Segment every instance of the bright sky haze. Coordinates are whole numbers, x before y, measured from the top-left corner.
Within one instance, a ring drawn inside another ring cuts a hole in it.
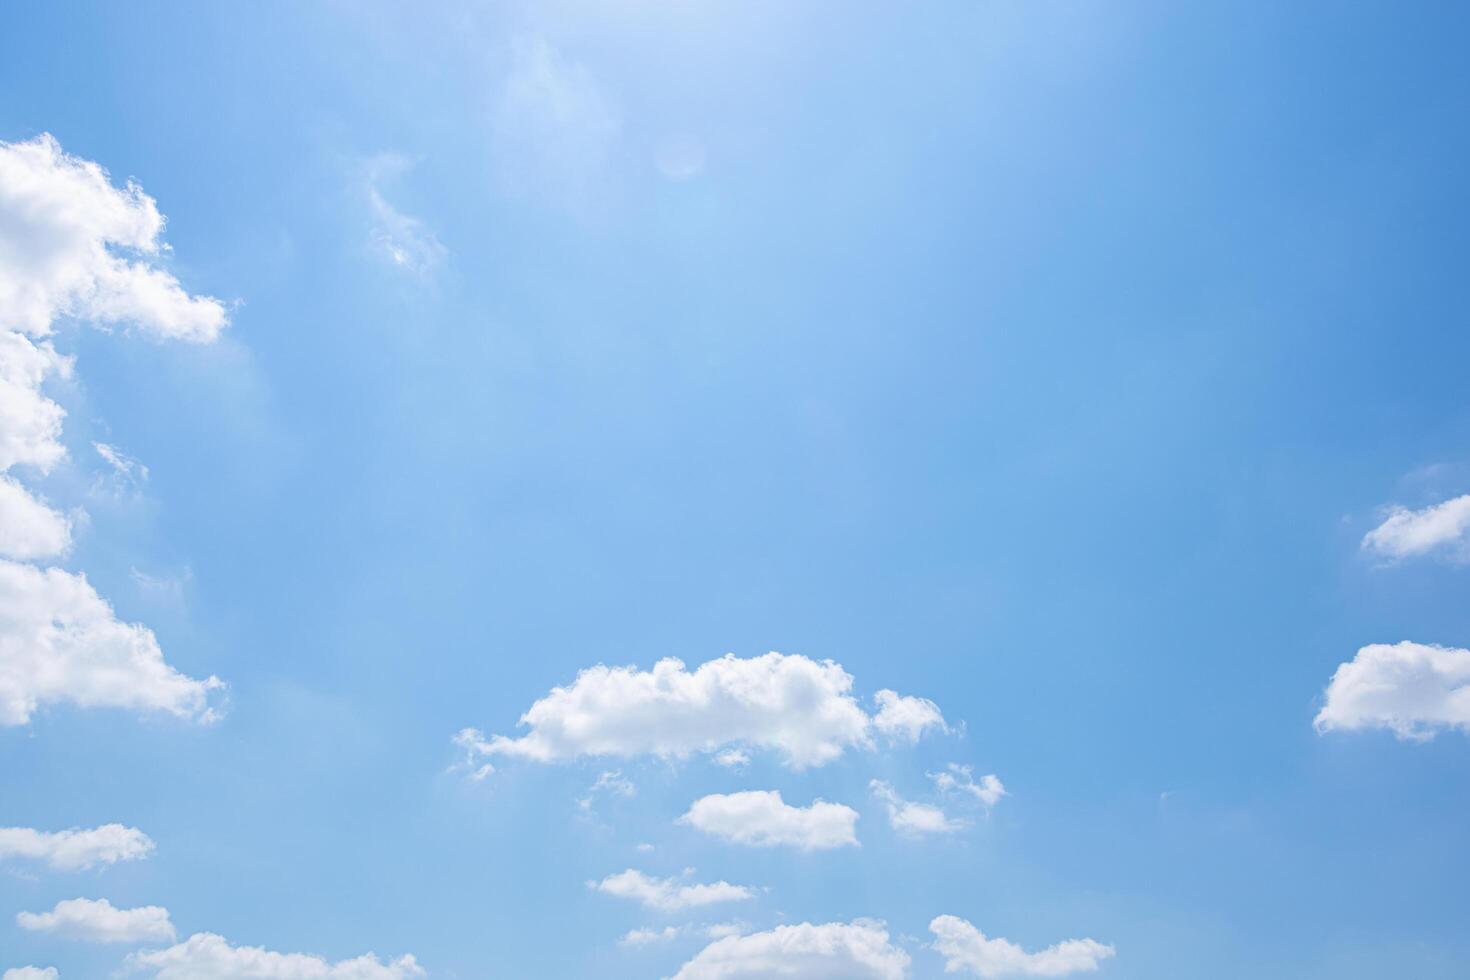
[[[0,979],[7,980],[465,980],[544,978],[888,980],[1094,976],[1108,980],[1456,980],[1470,975],[1470,394],[1465,301],[1470,11],[1455,4],[610,0],[486,3],[20,3],[0,5]]]

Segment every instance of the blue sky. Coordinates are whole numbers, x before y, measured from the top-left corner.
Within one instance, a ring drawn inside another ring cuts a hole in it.
[[[1464,883],[1470,874],[1470,498],[1465,316],[1467,13],[1454,4],[753,3],[553,0],[537,4],[9,4],[0,13],[0,270],[0,370],[45,361],[44,379],[0,390],[0,424],[16,429],[60,405],[56,431],[0,464],[0,772],[0,969],[7,978],[186,978],[868,977],[1091,975],[1110,978],[1456,978],[1470,974]],[[281,954],[242,973],[251,946]],[[127,669],[96,680],[123,643]]]

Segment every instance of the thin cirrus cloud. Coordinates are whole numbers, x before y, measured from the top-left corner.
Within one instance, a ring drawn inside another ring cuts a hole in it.
[[[803,980],[904,980],[911,960],[907,952],[892,944],[883,923],[859,920],[849,923],[781,925],[769,931],[725,937],[712,942],[679,969],[672,980],[762,980],[773,977],[797,977]]]
[[[1363,538],[1362,547],[1389,559],[1398,560],[1436,554],[1458,561],[1470,561],[1470,493],[1420,510],[1411,510],[1400,507],[1392,509],[1386,519]]]
[[[166,908],[151,906],[127,909],[114,907],[107,899],[92,900],[79,898],[59,902],[51,911],[42,913],[20,912],[15,919],[22,929],[55,934],[59,937],[97,943],[143,943],[171,941],[176,937]]]
[[[731,794],[712,794],[696,800],[678,822],[733,843],[760,847],[789,846],[804,850],[824,850],[858,845],[855,829],[858,813],[850,807],[817,799],[805,808],[786,804],[778,791],[744,791]]]
[[[140,860],[151,856],[155,848],[154,842],[140,830],[114,823],[88,829],[75,828],[56,832],[45,832],[30,828],[12,827],[0,828],[0,860],[19,859],[41,862],[55,870],[67,872],[80,871],[124,861]]]
[[[965,821],[949,817],[940,807],[904,800],[888,782],[875,779],[870,782],[870,789],[873,795],[885,805],[888,814],[890,826],[901,834],[914,837],[939,834],[951,834],[965,829],[968,825]]]
[[[875,731],[893,740],[914,741],[931,728],[944,729],[944,719],[931,701],[879,691],[877,717],[870,717],[850,692],[855,680],[838,663],[773,652],[746,660],[730,654],[690,670],[679,659],[665,658],[648,670],[600,665],[581,671],[571,686],[557,687],[530,707],[520,720],[529,731],[519,739],[498,735],[487,738],[477,729],[463,729],[454,740],[467,752],[469,768],[481,777],[489,772],[491,757],[517,757],[540,762],[556,762],[591,756],[682,758],[738,746],[776,751],[790,769],[803,769],[831,762],[850,748],[873,748]],[[724,756],[722,764],[739,763],[740,757]]]
[[[1027,952],[1021,946],[1002,938],[990,938],[966,920],[952,915],[941,915],[930,922],[930,930],[935,936],[934,949],[945,958],[945,972],[964,973],[984,978],[1020,977],[1027,976],[1058,977],[1097,970],[1101,962],[1115,955],[1114,947],[1089,939],[1071,939],[1035,952]]]
[[[636,901],[651,909],[669,913],[716,904],[750,900],[755,897],[755,892],[750,888],[725,882],[685,884],[674,878],[654,878],[634,869],[629,869],[596,882],[588,882],[589,887],[603,894]]]
[[[334,963],[316,955],[278,952],[258,947],[234,946],[217,934],[201,933],[191,936],[183,942],[165,949],[135,953],[128,958],[128,966],[136,971],[147,973],[157,980],[407,980],[428,976],[411,954],[385,963],[372,953]]]
[[[393,267],[420,276],[428,275],[447,258],[448,251],[423,221],[398,209],[385,197],[387,185],[413,168],[413,161],[397,154],[383,154],[369,160],[364,168],[363,189],[372,223],[369,240],[373,250]]]
[[[1361,648],[1352,661],[1339,665],[1326,689],[1323,706],[1313,722],[1319,732],[1377,729],[1389,730],[1402,740],[1426,741],[1445,728],[1470,732],[1470,650],[1406,642],[1394,644],[1373,644]]]
[[[207,343],[216,339],[228,322],[224,306],[214,298],[190,295],[160,263],[168,251],[161,238],[164,220],[155,202],[134,181],[117,188],[100,165],[66,154],[54,138],[44,135],[25,142],[0,142],[0,481],[0,687],[0,725],[25,724],[39,706],[56,703],[158,710],[203,721],[214,717],[208,693],[222,685],[214,678],[196,681],[167,666],[151,630],[121,621],[81,574],[23,563],[62,555],[70,544],[70,521],[18,482],[10,471],[18,467],[44,476],[67,454],[60,440],[65,411],[42,392],[46,382],[72,373],[72,360],[57,353],[49,338],[57,318],[126,325],[153,339]]]

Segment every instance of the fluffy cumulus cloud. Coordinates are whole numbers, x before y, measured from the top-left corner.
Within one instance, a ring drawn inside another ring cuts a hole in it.
[[[168,949],[136,953],[129,957],[129,965],[137,970],[149,973],[157,980],[406,980],[428,976],[411,954],[386,963],[370,953],[357,958],[333,963],[315,955],[276,952],[261,948],[232,946],[221,936],[201,932]]]
[[[65,938],[102,943],[148,943],[174,940],[175,934],[167,910],[156,905],[129,909],[116,908],[107,899],[93,900],[79,898],[59,902],[52,911],[41,913],[20,912],[15,920],[22,929],[51,933]]]
[[[0,828],[0,860],[16,858],[42,862],[59,871],[77,871],[124,861],[139,860],[151,855],[155,847],[154,842],[140,830],[117,824],[110,824],[91,829],[70,829],[57,832],[44,832],[29,828]]]
[[[845,923],[783,925],[765,932],[723,938],[713,942],[680,968],[673,980],[767,980],[784,976],[804,980],[902,980],[907,976],[910,959],[906,952],[892,944],[882,923],[857,921]]]
[[[838,663],[770,652],[747,660],[729,654],[690,671],[679,659],[662,659],[650,670],[599,665],[581,672],[569,687],[557,687],[532,705],[519,721],[530,730],[519,739],[498,735],[488,738],[472,728],[461,732],[455,739],[471,755],[471,768],[483,775],[490,756],[509,756],[548,762],[595,756],[680,758],[736,746],[774,750],[794,769],[818,766],[838,758],[848,747],[872,747],[872,730],[911,739],[944,720],[931,702],[880,691],[878,716],[871,719],[851,694],[854,679]],[[727,754],[721,761],[727,764],[738,759]]]
[[[158,265],[167,250],[161,239],[164,220],[154,200],[132,181],[119,189],[99,165],[66,154],[52,137],[44,135],[26,142],[0,143],[0,328],[37,337],[46,336],[57,317],[131,325],[154,337],[206,342],[215,339],[228,321],[225,310],[216,299],[188,295],[174,276]]]
[[[905,800],[885,781],[875,779],[870,782],[870,788],[874,796],[885,804],[888,813],[890,825],[897,831],[907,836],[918,836],[953,833],[964,829],[967,825],[964,821],[951,818],[939,807]]]
[[[610,876],[599,882],[589,882],[589,887],[604,894],[637,901],[649,908],[664,912],[674,912],[710,905],[751,899],[756,895],[750,888],[724,882],[686,884],[675,878],[653,878],[633,868]]]
[[[732,842],[753,846],[791,846],[806,850],[828,849],[859,844],[854,829],[859,814],[848,806],[817,800],[805,808],[787,805],[778,791],[746,791],[730,794],[712,794],[695,801],[679,821],[703,832]]]
[[[995,774],[983,775],[978,782],[974,779],[972,767],[950,763],[944,771],[927,774],[942,793],[967,796],[987,807],[994,806],[1003,797],[1008,795],[1002,783]]]
[[[1101,962],[1115,955],[1114,947],[1089,939],[1067,940],[1038,952],[1028,952],[1018,945],[1001,938],[988,938],[968,921],[951,915],[942,915],[931,921],[930,929],[936,937],[934,948],[944,957],[946,972],[963,972],[983,978],[996,978],[1025,976],[1058,977],[1097,970]]]
[[[1352,661],[1339,665],[1326,690],[1323,707],[1314,720],[1318,731],[1376,729],[1388,729],[1401,739],[1425,740],[1444,728],[1470,731],[1470,650],[1406,642],[1394,644],[1373,644],[1360,649]]]
[[[1362,543],[1363,548],[1391,559],[1402,559],[1436,553],[1461,561],[1470,559],[1470,493],[1417,511],[1400,508],[1393,509],[1382,523],[1366,535]]]
[[[221,686],[219,679],[195,680],[167,665],[153,633],[144,626],[122,622],[83,577],[58,569],[40,569],[30,565],[0,560],[0,725],[24,724],[42,704],[69,703],[85,707],[117,707],[164,712],[181,717],[209,721],[215,716],[209,704],[210,691]]]
[[[0,976],[0,980],[58,980],[60,973],[53,967],[42,968],[31,966],[8,969]]]

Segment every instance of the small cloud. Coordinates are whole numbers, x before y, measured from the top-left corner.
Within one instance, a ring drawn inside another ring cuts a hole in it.
[[[719,753],[713,758],[717,764],[730,769],[742,769],[750,764],[751,758],[749,754],[743,750],[732,748]]]
[[[701,930],[706,937],[712,940],[716,940],[732,936],[743,935],[748,929],[748,925],[743,922],[728,922],[707,925]]]
[[[149,468],[139,460],[106,443],[94,442],[93,447],[97,454],[110,467],[109,471],[99,476],[93,486],[93,493],[120,497],[138,492],[149,477]]]
[[[1470,562],[1470,493],[1418,510],[1411,510],[1401,507],[1392,508],[1380,525],[1366,534],[1361,543],[1362,548],[1391,560],[1400,560],[1434,554],[1438,554],[1454,562]]]
[[[648,928],[636,928],[628,932],[618,940],[618,945],[626,947],[635,948],[671,941],[679,935],[680,930],[672,925],[659,930]]]
[[[901,798],[891,785],[881,780],[874,779],[870,783],[870,788],[874,796],[885,804],[888,812],[890,825],[899,833],[909,836],[953,833],[964,829],[967,825],[964,821],[951,818],[939,807],[905,800]]]
[[[946,771],[927,774],[941,792],[946,794],[953,793],[967,794],[988,808],[994,806],[1000,799],[1008,794],[998,777],[993,774],[984,775],[977,783],[974,779],[972,767],[950,763]]]
[[[579,808],[585,811],[590,811],[597,795],[605,795],[629,798],[637,794],[635,785],[623,777],[620,770],[603,771],[588,789],[585,795],[577,800]]]

